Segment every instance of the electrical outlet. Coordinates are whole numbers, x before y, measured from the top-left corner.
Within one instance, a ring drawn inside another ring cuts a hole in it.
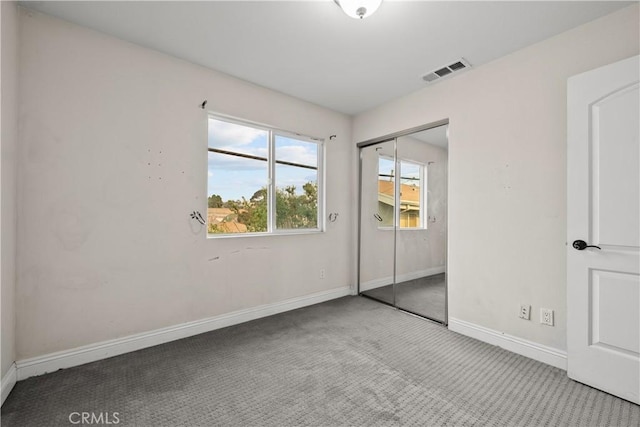
[[[545,325],[554,326],[554,313],[552,309],[548,309],[542,308],[540,310],[540,323]]]
[[[519,317],[526,320],[530,320],[530,305],[525,304],[521,304],[520,307],[519,313]]]
[[[320,279],[324,279],[325,277],[325,270],[323,267],[321,270],[320,268],[319,275]]]

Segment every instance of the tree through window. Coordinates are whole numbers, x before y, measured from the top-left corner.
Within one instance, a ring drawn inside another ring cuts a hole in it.
[[[248,124],[210,117],[208,136],[208,231],[210,235],[248,233],[272,233],[299,230],[317,231],[321,230],[319,197],[322,189],[319,181],[323,141]]]

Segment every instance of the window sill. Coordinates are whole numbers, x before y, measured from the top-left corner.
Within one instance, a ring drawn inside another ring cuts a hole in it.
[[[393,231],[397,229],[399,231],[426,231],[429,229],[426,227],[405,227],[399,228],[401,227],[396,228],[392,227],[378,227],[378,230],[383,231]]]
[[[313,235],[322,234],[326,231],[319,229],[307,229],[303,230],[293,230],[281,231],[269,233],[243,233],[223,234],[207,233],[207,239],[225,239],[234,238],[257,237],[269,237],[280,236],[303,235]]]

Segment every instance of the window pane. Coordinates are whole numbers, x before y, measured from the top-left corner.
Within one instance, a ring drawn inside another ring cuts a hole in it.
[[[378,203],[379,227],[393,227],[394,223],[394,210],[395,202],[394,198],[395,194],[395,165],[393,160],[386,157],[380,156],[378,164]]]
[[[275,141],[276,147],[275,154],[276,162],[290,162],[302,166],[307,166],[312,169],[317,169],[318,163],[318,143],[299,140],[279,135],[275,135]]]
[[[400,200],[400,228],[414,228],[423,226],[420,217],[421,198],[422,194],[421,187],[422,165],[401,161],[400,165],[401,177]]]
[[[277,135],[275,135],[275,157],[276,161],[275,176],[276,198],[276,229],[314,229],[318,227],[318,144]]]
[[[208,204],[207,227],[209,233],[217,234],[259,232],[267,232],[267,228],[268,143],[268,132],[263,130],[212,119],[209,121],[208,186]]]
[[[211,148],[237,153],[245,154],[259,158],[266,161],[268,156],[268,142],[269,132],[265,130],[209,118],[208,145]]]

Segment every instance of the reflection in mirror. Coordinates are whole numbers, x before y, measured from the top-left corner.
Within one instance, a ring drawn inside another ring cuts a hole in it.
[[[399,160],[398,165],[398,171],[400,178],[400,192],[399,215],[398,213],[399,222],[398,226],[401,228],[426,228],[421,215],[425,198],[421,191],[424,189],[424,173],[425,165],[411,161]]]
[[[360,190],[359,293],[364,295],[441,323],[447,324],[446,297],[447,190],[448,149],[447,129],[445,125],[360,148]]]
[[[425,194],[423,194],[425,174],[424,175],[425,165],[410,161],[401,160],[397,161],[384,155],[380,155],[378,170],[378,211],[382,219],[378,227],[394,227],[393,217],[398,218],[398,224],[394,224],[401,228],[427,228],[421,213],[424,209]],[[400,198],[398,205],[399,212],[395,212],[396,205],[395,192],[399,192]],[[400,178],[399,189],[396,189],[396,172]]]
[[[395,140],[390,140],[371,146],[360,148],[360,210],[359,293],[391,305],[395,304],[393,291],[394,269],[394,256],[395,236],[393,227],[395,222],[395,188],[394,167]]]
[[[397,307],[446,324],[446,296],[447,174],[448,148],[446,126],[443,126],[397,138],[398,175],[401,176],[398,212],[399,227],[396,237],[396,251],[395,299]]]
[[[395,176],[394,178],[395,163],[393,158],[389,158],[384,155],[380,155],[378,163],[378,214],[381,218],[378,225],[380,227],[393,227],[394,223],[395,197]]]

